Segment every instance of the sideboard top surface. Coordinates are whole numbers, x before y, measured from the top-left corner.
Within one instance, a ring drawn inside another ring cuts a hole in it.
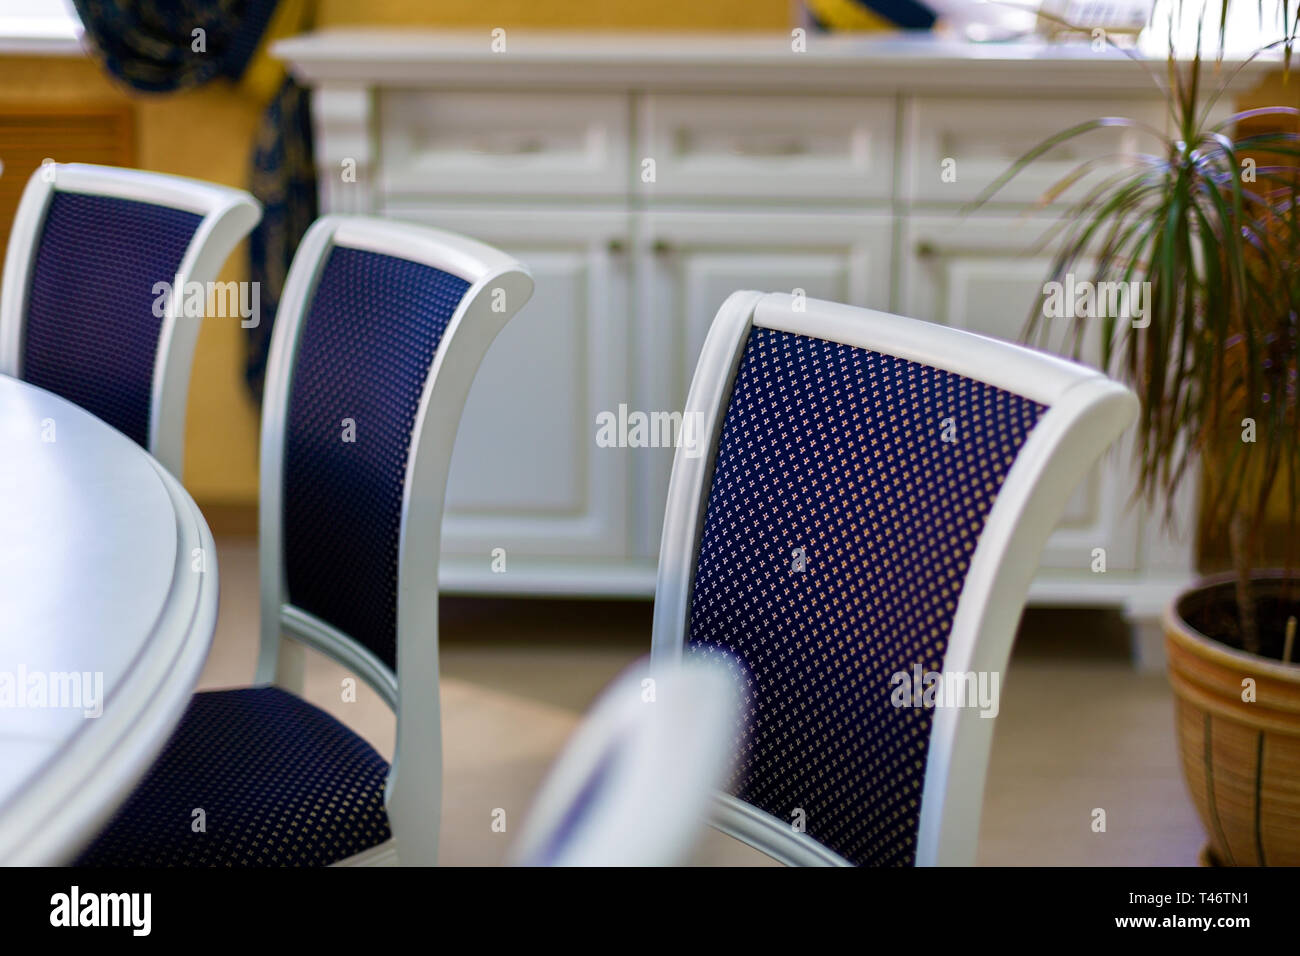
[[[297,36],[275,43],[271,52],[288,63],[296,76],[307,84],[493,86],[544,83],[557,88],[696,89],[799,89],[832,92],[904,92],[932,90],[1021,90],[1029,97],[1045,92],[1129,92],[1135,95],[1158,95],[1156,82],[1164,80],[1165,60],[1135,61],[1113,48],[1098,53],[1087,43],[1049,44],[1039,40],[978,45],[930,35],[807,35],[806,51],[794,52],[791,34],[720,33],[547,32],[506,29],[503,36],[486,27],[475,30],[440,31],[423,29],[337,28]],[[1242,67],[1232,86],[1246,89],[1279,64],[1261,59]],[[1226,63],[1218,67],[1228,76],[1240,64]]]

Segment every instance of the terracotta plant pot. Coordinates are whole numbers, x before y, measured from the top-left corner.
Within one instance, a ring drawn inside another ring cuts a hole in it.
[[[1234,576],[1222,575],[1205,579],[1178,597],[1166,612],[1165,626],[1170,680],[1176,697],[1176,731],[1186,783],[1210,839],[1210,858],[1226,865],[1300,866],[1300,665],[1280,662],[1280,636],[1271,622],[1265,641],[1265,615],[1260,621],[1265,654],[1276,653],[1277,657],[1253,655],[1207,636],[1190,623],[1208,621],[1235,610]],[[1278,605],[1286,578],[1282,572],[1260,571],[1253,580],[1258,600]],[[1300,585],[1293,576],[1290,595],[1300,595]]]

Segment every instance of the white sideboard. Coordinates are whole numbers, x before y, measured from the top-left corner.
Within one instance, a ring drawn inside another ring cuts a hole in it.
[[[442,586],[458,592],[651,596],[672,450],[598,448],[595,421],[601,411],[681,409],[709,322],[725,296],[736,289],[793,290],[1017,339],[1047,270],[1046,256],[1025,254],[1062,208],[1036,206],[1044,189],[1083,158],[1135,147],[1131,134],[1111,131],[1074,142],[1011,184],[994,203],[967,215],[962,208],[1017,156],[1050,133],[1098,115],[1130,115],[1163,127],[1163,102],[1143,69],[1115,54],[1035,45],[975,47],[925,38],[809,38],[802,53],[788,36],[541,34],[335,30],[282,41],[273,50],[313,92],[323,211],[371,213],[433,224],[499,245],[529,265],[538,281],[535,296],[494,345],[470,395],[452,466],[443,539]],[[1193,495],[1175,504],[1180,530],[1168,534],[1132,497],[1131,443],[1127,438],[1084,482],[1044,554],[1030,595],[1039,604],[1122,606],[1137,626],[1139,659],[1158,657],[1157,614],[1192,572]],[[1105,548],[1105,572],[1094,570],[1096,548]]]

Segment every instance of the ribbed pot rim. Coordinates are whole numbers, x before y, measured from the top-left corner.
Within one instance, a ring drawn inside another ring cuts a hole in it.
[[[1181,604],[1196,593],[1235,582],[1235,572],[1224,572],[1203,577],[1176,595],[1165,609],[1164,626],[1168,637],[1198,655],[1229,667],[1246,669],[1253,673],[1262,673],[1279,680],[1300,683],[1300,663],[1284,664],[1280,661],[1232,648],[1201,633],[1184,620],[1179,610]],[[1300,572],[1276,569],[1259,569],[1251,572],[1251,579],[1257,581],[1274,581],[1290,577],[1300,583]]]

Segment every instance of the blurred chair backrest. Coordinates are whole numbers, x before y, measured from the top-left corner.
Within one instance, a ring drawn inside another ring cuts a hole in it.
[[[47,163],[32,174],[21,200],[7,249],[0,300],[0,373],[19,377],[75,402],[143,445],[178,478],[182,471],[185,419],[191,369],[201,318],[195,313],[233,248],[260,221],[261,206],[245,191],[168,175],[105,166]],[[244,321],[239,315],[218,321]]]
[[[701,446],[676,452],[662,537],[652,649],[657,673],[685,657],[727,655],[740,679],[744,720],[735,730],[736,767],[717,803],[713,825],[789,864],[889,865],[973,864],[985,775],[1001,678],[1038,558],[1075,485],[1136,414],[1133,394],[1096,371],[1031,350],[939,325],[792,295],[737,292],[722,305],[704,345],[685,410]],[[936,700],[927,690],[950,686],[957,690]]]
[[[738,716],[736,690],[732,676],[719,665],[691,661],[658,679],[651,678],[647,661],[628,669],[601,695],[553,766],[534,801],[518,841],[511,849],[512,863],[527,866],[665,866],[684,862],[708,820],[712,792],[727,776],[735,722]]]
[[[533,285],[527,270],[512,258],[484,244],[436,229],[359,216],[326,216],[312,225],[295,255],[273,331],[262,417],[259,536],[261,617],[258,683],[276,682],[282,632],[333,657],[369,683],[397,713],[397,746],[385,797],[399,857],[403,863],[432,864],[436,859],[441,789],[441,762],[437,627],[440,529],[448,467],[466,395],[487,349],[501,328],[529,300]]]

